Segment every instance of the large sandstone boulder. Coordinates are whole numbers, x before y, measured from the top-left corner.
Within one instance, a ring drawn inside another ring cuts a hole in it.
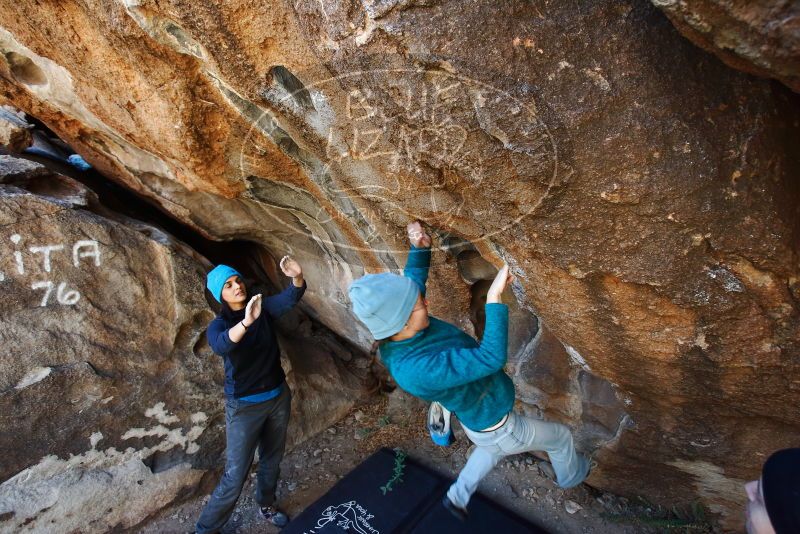
[[[130,227],[86,211],[97,199],[77,181],[47,172],[41,165],[1,156],[2,184],[0,188],[0,224],[4,229],[0,275],[5,355],[0,371],[0,410],[3,416],[0,510],[3,531],[46,530],[56,524],[59,530],[101,531],[134,525],[153,512],[153,502],[164,503],[195,487],[225,445],[219,426],[219,368],[198,346],[211,313],[201,291],[204,266],[166,241],[159,242]]]
[[[730,66],[756,75],[776,78],[794,90],[800,93],[800,4],[790,0],[777,1],[769,0],[721,1],[717,0],[651,0],[653,4],[662,9],[683,35],[702,48],[713,53]]]
[[[521,407],[570,423],[600,462],[593,481],[605,489],[669,504],[704,503],[731,529],[741,528],[742,483],[756,475],[766,454],[800,440],[799,392],[792,382],[798,371],[798,172],[799,97],[779,86],[733,71],[683,38],[658,9],[646,2],[601,0],[580,3],[482,2],[227,2],[220,6],[141,0],[113,3],[94,1],[43,6],[17,1],[0,15],[0,97],[43,121],[97,168],[210,239],[251,239],[278,257],[288,249],[307,265],[310,279],[325,280],[307,292],[308,314],[365,349],[371,340],[347,309],[346,285],[364,272],[403,266],[403,226],[414,217],[426,220],[437,241],[429,295],[434,313],[470,331],[480,331],[479,301],[494,267],[506,260],[517,275],[511,371],[518,385]]]
[[[202,290],[208,261],[158,228],[106,211],[92,191],[74,180],[51,172],[38,163],[0,156],[0,224],[4,231],[0,254],[0,298],[5,356],[0,367],[0,412],[2,416],[0,484],[0,531],[95,532],[132,527],[162,507],[211,484],[223,464],[224,430],[221,360],[209,351],[204,331],[213,315]],[[290,328],[293,335],[316,345],[313,352],[288,342],[283,345],[290,386],[295,390],[290,445],[327,427],[350,409],[364,382],[344,368],[338,355],[347,349],[328,332],[305,317],[302,328]],[[297,310],[288,319],[298,321],[306,316]]]

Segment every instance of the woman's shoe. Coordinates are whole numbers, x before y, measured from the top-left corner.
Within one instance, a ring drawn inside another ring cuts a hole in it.
[[[260,507],[259,511],[262,517],[276,526],[280,527],[284,527],[288,524],[289,520],[288,516],[284,513],[280,511],[274,506],[268,506],[266,507]]]

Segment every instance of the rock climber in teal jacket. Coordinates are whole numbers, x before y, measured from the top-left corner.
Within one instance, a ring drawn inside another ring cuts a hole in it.
[[[404,276],[388,273],[367,275],[351,283],[349,292],[355,314],[380,342],[380,357],[400,388],[427,401],[437,401],[457,416],[468,437],[477,446],[443,501],[446,508],[462,520],[467,517],[467,504],[479,483],[503,456],[534,450],[546,451],[549,455],[559,486],[566,488],[580,484],[588,475],[589,461],[575,451],[572,436],[567,427],[516,414],[512,410],[515,397],[514,385],[503,369],[507,361],[508,307],[500,301],[503,290],[513,280],[506,265],[499,271],[487,294],[486,319],[483,337],[480,343],[453,325],[427,314],[426,284],[431,256],[431,239],[417,221],[408,226],[411,248]]]

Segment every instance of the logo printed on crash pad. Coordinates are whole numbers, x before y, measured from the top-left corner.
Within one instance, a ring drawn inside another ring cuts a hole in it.
[[[322,516],[317,522],[317,528],[321,528],[333,522],[344,531],[361,534],[380,534],[380,531],[372,527],[369,522],[375,515],[369,514],[367,510],[353,500],[336,506],[329,506],[322,512]],[[316,528],[304,532],[304,534],[313,534],[317,532]]]

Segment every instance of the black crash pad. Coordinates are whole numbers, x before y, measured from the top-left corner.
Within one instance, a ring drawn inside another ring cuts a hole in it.
[[[284,534],[412,534],[448,533],[469,534],[514,534],[518,533],[547,534],[544,530],[479,494],[474,495],[469,505],[469,521],[461,522],[444,508],[441,502],[452,481],[421,465],[400,451],[383,448],[368,458],[331,488],[326,494],[309,506],[280,532]]]

